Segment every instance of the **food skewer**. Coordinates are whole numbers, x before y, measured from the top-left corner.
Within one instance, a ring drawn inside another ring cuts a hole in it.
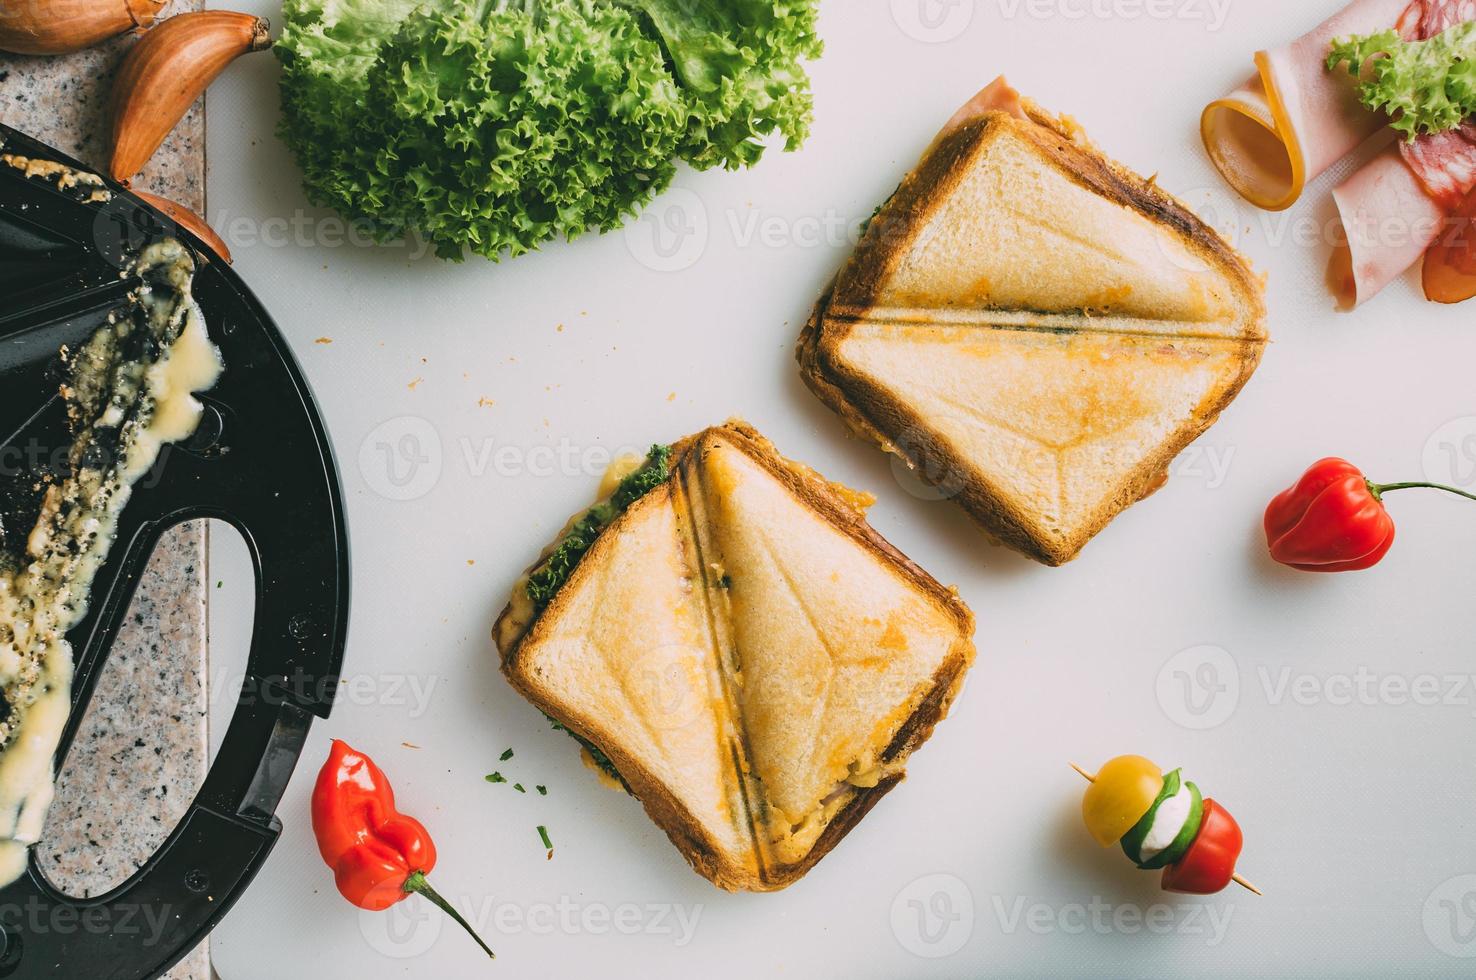
[[[1168,796],[1173,796],[1181,786],[1176,769],[1170,776],[1170,780],[1163,780],[1165,788],[1160,790],[1158,797],[1150,807],[1147,813],[1142,815],[1132,829],[1127,832],[1128,837],[1137,832],[1142,821],[1151,821],[1160,803]],[[1234,843],[1234,853],[1231,857],[1231,862],[1238,855],[1240,839],[1238,827],[1222,808],[1218,808],[1219,820],[1228,821],[1229,827],[1233,829]],[[1194,810],[1190,819],[1195,822],[1194,832],[1198,832],[1199,809],[1200,803],[1198,790],[1192,783],[1182,784],[1192,792]],[[1262,891],[1239,873],[1232,873],[1228,879],[1259,896],[1263,895]],[[1098,777],[1090,773],[1073,761],[1069,766],[1090,783],[1095,785]],[[1137,759],[1137,757],[1119,757],[1115,762],[1132,759],[1147,764],[1156,774],[1157,769],[1145,760]],[[1093,829],[1094,836],[1102,843],[1110,844],[1115,837],[1105,840]],[[1203,805],[1206,809],[1216,806],[1212,800],[1206,800]],[[1142,847],[1142,834],[1138,834],[1137,846]],[[1152,864],[1140,864],[1139,867],[1157,867]],[[1190,842],[1185,842],[1184,847],[1190,846]],[[1134,856],[1129,851],[1129,857]],[[1088,820],[1090,829],[1090,817]],[[1182,859],[1182,853],[1178,856]]]

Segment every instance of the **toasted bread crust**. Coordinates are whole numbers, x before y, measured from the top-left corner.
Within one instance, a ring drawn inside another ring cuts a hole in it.
[[[1002,112],[991,112],[941,136],[874,221],[836,281],[845,285],[846,296],[837,297],[835,282],[819,301],[799,337],[796,354],[804,384],[858,436],[899,457],[925,482],[944,484],[974,521],[994,539],[1044,564],[1058,566],[1075,558],[1090,539],[1123,510],[1161,487],[1172,459],[1212,425],[1243,388],[1259,364],[1265,344],[1265,307],[1260,282],[1244,260],[1217,234],[1166,192],[1103,155],[1071,126],[1026,101],[1029,123]],[[983,143],[1006,131],[1029,141],[1067,178],[1093,192],[1173,229],[1196,256],[1225,275],[1241,305],[1245,327],[1241,337],[1184,339],[1186,343],[1232,347],[1241,369],[1214,401],[1183,422],[1158,449],[1135,469],[1091,518],[1065,539],[1050,539],[1035,532],[1036,522],[1004,493],[982,481],[964,477],[947,448],[916,411],[892,393],[842,368],[837,352],[849,329],[874,306],[879,292],[911,242],[955,190]],[[940,461],[946,466],[941,476],[935,469]]]
[[[570,586],[599,566],[607,549],[641,506],[670,506],[674,483],[667,483],[633,505],[599,536],[566,585],[525,633],[505,648],[499,640],[503,671],[512,686],[530,702],[608,755],[632,794],[697,872],[724,890],[776,891],[798,881],[854,827],[867,812],[904,777],[899,773],[886,777],[871,788],[852,788],[849,800],[836,812],[802,860],[765,868],[755,855],[751,862],[735,862],[714,842],[691,813],[657,777],[626,752],[617,733],[603,730],[597,718],[574,717],[523,668],[518,654],[525,643],[537,638],[560,615]],[[744,423],[733,421],[680,440],[673,448],[672,467],[674,475],[692,454],[717,438],[740,450],[786,486],[797,499],[927,594],[957,625],[960,637],[934,675],[928,693],[899,728],[880,758],[899,767],[929,736],[948,710],[975,655],[973,614],[955,593],[943,586],[873,530],[857,510],[843,502],[820,476],[784,459],[762,435]],[[513,611],[510,603],[497,620],[500,625]],[[493,637],[506,636],[497,626]]]

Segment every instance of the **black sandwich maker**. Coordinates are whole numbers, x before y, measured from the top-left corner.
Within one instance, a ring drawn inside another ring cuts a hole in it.
[[[223,743],[198,794],[168,840],[129,880],[106,894],[88,900],[65,895],[45,878],[32,853],[25,876],[0,892],[0,978],[64,977],[91,980],[141,980],[158,976],[196,946],[245,891],[282,830],[274,812],[296,765],[312,720],[329,716],[343,656],[348,610],[348,556],[343,504],[331,448],[312,396],[282,337],[244,282],[200,241],[110,181],[110,201],[87,202],[91,188],[68,187],[0,163],[0,462],[0,526],[29,527],[37,514],[36,474],[13,462],[53,458],[44,450],[71,445],[59,392],[61,346],[78,344],[123,303],[130,284],[119,273],[140,247],[165,236],[177,238],[196,254],[194,292],[226,366],[219,383],[202,396],[206,416],[190,442],[169,448],[124,509],[110,556],[95,579],[89,613],[69,634],[76,666],[71,712],[55,762],[60,770],[147,560],[163,531],[185,520],[216,517],[238,528],[251,552],[256,574],[255,618],[245,682]],[[48,160],[86,171],[81,164],[0,124],[0,153]],[[109,926],[137,920],[146,908],[164,931]]]

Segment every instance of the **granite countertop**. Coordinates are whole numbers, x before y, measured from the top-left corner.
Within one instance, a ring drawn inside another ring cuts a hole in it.
[[[207,763],[206,700],[207,525],[196,521],[167,531],[151,560],[58,781],[58,790],[38,853],[48,877],[70,895],[95,896],[128,878],[168,836],[202,783]],[[0,120],[98,169],[107,159],[106,106],[112,74],[133,38],[123,36],[89,51],[51,58],[0,54]],[[204,214],[204,107],[197,103],[134,183]],[[210,975],[207,942],[165,975],[171,980],[206,980]],[[160,17],[203,6],[201,0],[172,0]]]

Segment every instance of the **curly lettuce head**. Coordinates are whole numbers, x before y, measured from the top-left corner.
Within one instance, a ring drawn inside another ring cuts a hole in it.
[[[807,135],[811,108],[808,81],[798,60],[819,55],[813,0],[508,0],[285,0],[285,27],[277,47],[283,65],[281,134],[302,167],[308,198],[367,224],[381,240],[419,232],[446,258],[459,259],[469,250],[493,259],[527,252],[546,240],[615,228],[671,182],[677,158],[699,167],[750,165],[763,153],[762,137],[777,131],[794,147]]]

